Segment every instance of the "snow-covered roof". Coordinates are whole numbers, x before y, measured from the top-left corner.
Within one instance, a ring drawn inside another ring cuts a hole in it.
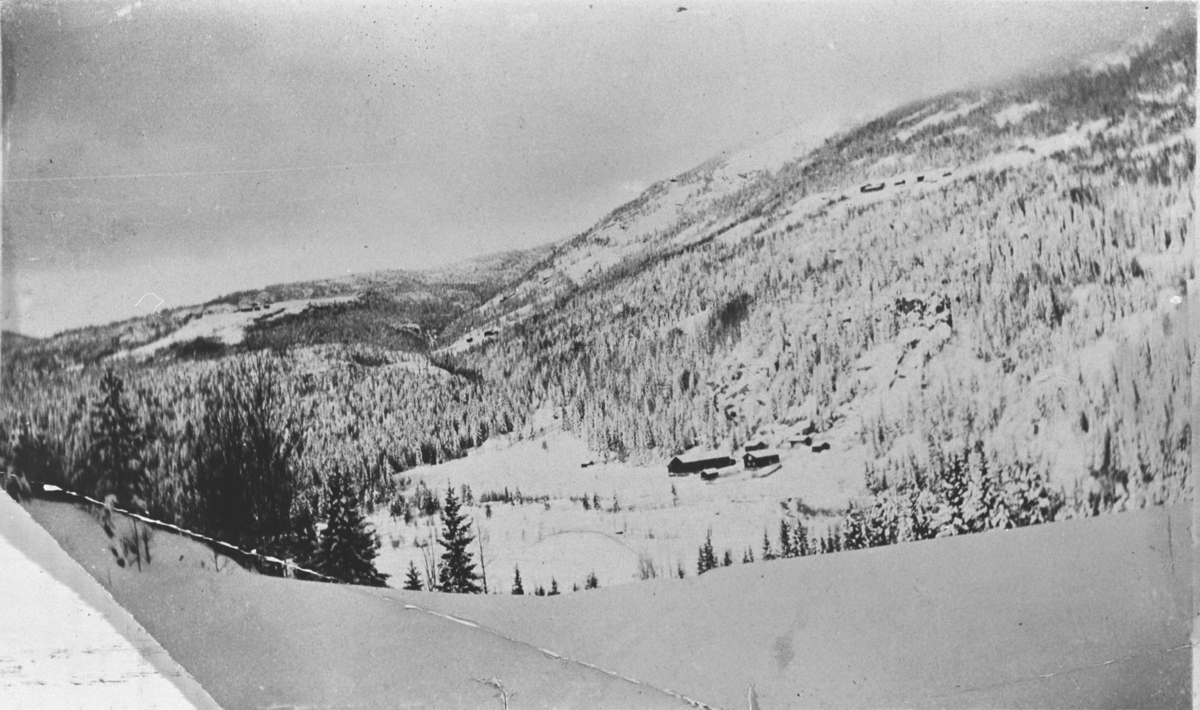
[[[747,452],[747,455],[757,458],[763,458],[773,456],[780,456],[781,452],[777,449],[771,449],[763,449]]]
[[[685,463],[702,461],[720,458],[730,458],[729,454],[722,451],[714,450],[709,450],[705,451],[689,451],[674,457]]]

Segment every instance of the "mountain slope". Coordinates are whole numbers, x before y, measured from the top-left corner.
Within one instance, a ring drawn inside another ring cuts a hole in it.
[[[114,357],[146,357],[163,351],[184,357],[211,357],[225,352],[225,346],[239,345],[248,350],[337,343],[365,344],[406,351],[424,351],[445,326],[482,303],[504,286],[522,276],[547,253],[545,248],[495,253],[444,267],[424,270],[390,270],[321,280],[273,285],[262,289],[232,293],[201,305],[167,309],[124,321],[68,331],[41,340],[7,332],[0,341],[5,358],[42,368],[76,367]]]
[[[836,137],[776,170],[729,177],[726,161],[714,160],[649,190],[555,252],[541,267],[446,332],[463,334],[441,352],[488,377],[529,383],[535,400],[550,401],[597,452],[662,460],[691,446],[735,446],[757,435],[776,442],[805,425],[865,449],[894,480],[937,465],[937,456],[979,445],[994,465],[1025,469],[1067,493],[1090,472],[1099,477],[1105,499],[1135,505],[1188,495],[1187,468],[1187,376],[1191,355],[1179,311],[1191,267],[1195,28],[1184,24],[1131,52],[1126,61],[986,90],[961,92],[904,108]]]

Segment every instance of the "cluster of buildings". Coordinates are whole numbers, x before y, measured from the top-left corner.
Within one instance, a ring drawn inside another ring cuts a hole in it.
[[[713,480],[719,476],[719,470],[736,465],[735,458],[719,451],[700,451],[682,454],[671,459],[668,465],[668,473],[672,476],[685,476],[698,472],[703,480]],[[756,469],[780,463],[780,453],[776,450],[767,448],[765,442],[757,441],[746,445],[742,460],[745,469]]]
[[[667,469],[670,476],[677,477],[687,476],[697,472],[703,480],[713,480],[719,477],[722,470],[737,465],[735,455],[716,450],[700,450],[687,452],[674,457],[667,463]],[[744,470],[758,470],[781,463],[781,453],[779,449],[771,448],[763,440],[756,440],[746,444],[740,457]],[[830,442],[815,442],[816,427],[810,424],[798,433],[788,437],[784,441],[791,448],[802,446],[809,448],[812,453],[821,453],[830,449]]]

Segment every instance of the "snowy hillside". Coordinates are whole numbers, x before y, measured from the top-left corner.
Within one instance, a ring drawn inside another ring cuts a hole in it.
[[[1191,359],[1180,314],[1192,251],[1194,83],[1193,30],[1170,31],[1105,71],[1081,70],[998,89],[957,93],[896,111],[800,153],[774,170],[730,173],[731,158],[719,158],[653,187],[556,251],[542,266],[447,332],[462,334],[442,351],[457,366],[524,383],[598,454],[658,463],[690,447],[735,447],[757,437],[776,445],[794,428],[811,423],[895,483],[936,464],[937,453],[979,446],[992,466],[1023,468],[1068,498],[1079,486],[1100,485],[1107,503],[1132,506],[1187,496],[1186,421],[1170,413],[1187,410],[1186,374]],[[1129,379],[1147,396],[1124,399]]]

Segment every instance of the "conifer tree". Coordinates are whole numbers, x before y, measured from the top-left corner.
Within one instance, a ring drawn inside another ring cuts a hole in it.
[[[699,551],[697,567],[697,574],[701,575],[708,571],[717,567],[717,562],[711,540],[711,531],[709,531],[705,543],[701,547]]]
[[[797,552],[794,545],[791,528],[786,518],[780,520],[779,536],[780,540],[780,556],[784,558],[792,558],[797,556]]]
[[[942,519],[936,536],[940,537],[959,534],[968,530],[964,520],[963,507],[967,492],[968,482],[966,471],[968,465],[969,449],[961,453],[952,453],[942,461],[938,473],[938,491],[942,504],[941,513]]]
[[[844,526],[845,531],[842,538],[840,549],[853,550],[866,548],[868,544],[865,528],[865,517],[862,509],[852,503],[846,515]]]
[[[327,525],[321,533],[316,559],[317,571],[346,583],[374,586],[385,586],[387,575],[377,572],[373,561],[377,554],[378,539],[361,513],[358,496],[344,471],[337,471],[330,477],[328,485],[329,504]]]
[[[793,534],[793,546],[798,556],[806,556],[810,554],[808,534],[806,527],[801,520],[797,520],[792,532]]]
[[[146,478],[142,458],[144,439],[143,432],[126,400],[124,381],[111,369],[107,369],[99,382],[101,398],[93,405],[89,424],[90,442],[87,452],[85,474],[92,494],[101,499],[113,494],[119,506],[143,511],[146,506]]]
[[[745,564],[753,563],[755,560],[752,548],[751,547],[747,547],[744,553],[742,561],[744,565]]]
[[[593,570],[587,577],[585,583],[585,589],[595,589],[599,587],[598,577]]]
[[[410,591],[422,591],[424,587],[418,571],[414,563],[411,559],[409,567],[406,577],[403,589]]]
[[[438,585],[439,591],[457,593],[479,593],[481,589],[477,582],[479,576],[475,571],[475,564],[469,547],[474,538],[470,533],[470,523],[460,511],[460,505],[452,487],[448,487],[442,510],[443,531],[439,542],[445,549],[441,556],[442,562],[439,573]]]
[[[775,555],[772,549],[768,533],[764,530],[762,553],[762,557],[763,561],[769,561],[775,559]]]
[[[551,587],[548,593],[548,596],[552,596],[560,594],[556,580],[552,577]]]
[[[843,538],[841,533],[838,529],[830,530],[829,537],[829,546],[830,552],[839,552],[844,549],[843,542]]]
[[[722,566],[731,566],[733,563],[733,559],[731,550],[726,549],[722,561]]]
[[[539,584],[535,589],[534,596],[546,596],[545,589]]]
[[[514,595],[523,595],[525,594],[519,568],[518,566],[514,566],[514,580],[511,592]]]
[[[311,507],[308,503],[301,503],[293,516],[292,529],[292,541],[288,553],[294,562],[303,567],[315,566],[320,548],[320,540],[317,528],[317,522]]]

